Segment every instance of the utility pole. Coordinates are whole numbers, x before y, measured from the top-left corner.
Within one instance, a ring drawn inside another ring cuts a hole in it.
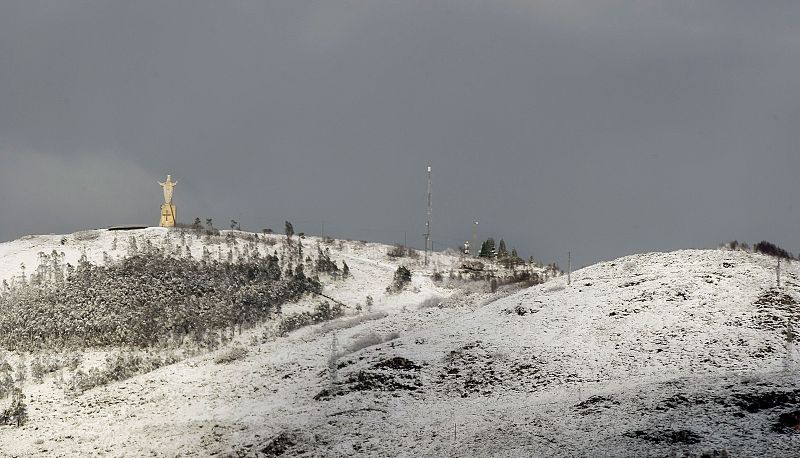
[[[780,288],[780,275],[781,263],[781,259],[779,258],[778,257],[776,270],[777,280],[777,287]]]
[[[568,252],[568,283],[566,284],[570,285],[571,283],[571,252]]]
[[[472,230],[472,244],[473,248],[475,251],[475,257],[477,257],[479,253],[478,251],[477,240],[477,229],[479,222],[476,220],[474,223]]]
[[[428,252],[430,243],[431,229],[432,210],[431,187],[431,167],[430,162],[427,167],[428,180],[427,189],[427,196],[428,200],[427,211],[426,232],[425,235],[425,257],[424,262],[427,267],[429,262],[428,256],[429,256]]]
[[[325,239],[324,222],[323,220],[322,223],[322,233],[321,238],[324,240]]]

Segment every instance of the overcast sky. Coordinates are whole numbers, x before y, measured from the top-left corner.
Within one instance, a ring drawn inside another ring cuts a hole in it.
[[[296,230],[319,234],[323,220],[327,233],[350,238],[402,243],[405,230],[411,245],[422,246],[426,199],[426,164],[433,163],[433,237],[439,248],[470,239],[472,221],[479,220],[479,236],[503,238],[523,255],[564,265],[568,249],[580,265],[636,252],[715,246],[724,240],[770,240],[793,252],[800,251],[800,183],[800,1],[570,1],[566,0],[452,1],[69,1],[0,1],[0,241],[32,233],[60,233],[119,224],[157,224],[162,194],[157,182],[170,172],[179,183],[174,194],[180,221],[211,217],[223,228],[234,218],[247,230],[282,229],[284,219],[295,222]]]

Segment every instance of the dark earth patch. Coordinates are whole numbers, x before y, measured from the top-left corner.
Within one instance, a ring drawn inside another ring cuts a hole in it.
[[[778,420],[773,426],[773,430],[780,433],[800,433],[800,410],[795,410],[797,411],[786,412],[779,415]]]
[[[419,371],[421,367],[412,361],[402,357],[397,356],[392,358],[376,363],[373,367],[377,369],[387,369],[398,370],[411,371],[409,370]]]
[[[575,405],[575,409],[582,415],[586,415],[594,413],[598,413],[602,410],[610,408],[619,404],[619,402],[609,397],[596,395],[598,396],[593,396]]]
[[[784,292],[777,289],[771,289],[761,294],[752,304],[757,308],[757,313],[754,320],[757,328],[776,331],[785,334],[788,320],[796,320],[800,319],[800,307],[794,298]]]
[[[773,391],[753,393],[738,393],[733,395],[735,405],[750,413],[755,413],[765,409],[769,409],[780,406],[793,405],[800,403],[800,389],[780,392],[778,391]]]
[[[488,351],[484,348],[482,342],[476,341],[450,352],[444,359],[444,367],[438,376],[436,383],[444,387],[445,391],[463,397],[468,397],[472,395],[487,395],[492,393],[494,387],[502,384],[502,380],[499,376],[497,366],[499,356]]]
[[[625,436],[650,442],[657,443],[680,444],[696,444],[700,442],[701,438],[699,435],[689,430],[683,429],[679,430],[662,430],[658,431],[648,430],[641,430],[631,431],[624,433]]]

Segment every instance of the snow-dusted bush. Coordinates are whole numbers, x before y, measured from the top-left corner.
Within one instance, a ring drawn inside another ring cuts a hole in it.
[[[326,301],[317,305],[313,312],[304,312],[290,315],[282,318],[278,326],[277,335],[284,336],[290,332],[305,326],[319,323],[340,317],[344,313],[340,304],[335,304],[332,306]]]
[[[12,375],[13,370],[11,366],[1,354],[0,356],[0,399],[3,399],[11,393],[14,387],[14,381]]]
[[[134,376],[152,371],[160,367],[176,362],[174,355],[163,358],[156,354],[144,354],[118,351],[107,355],[103,365],[97,368],[92,368],[87,372],[77,369],[70,380],[65,382],[64,389],[67,393],[77,395],[95,387],[105,385],[113,382],[125,380]]]
[[[383,335],[372,332],[361,336],[347,346],[344,350],[339,353],[339,356],[343,356],[347,354],[354,353],[362,349],[377,345],[399,338],[399,333],[393,332]]]
[[[407,253],[406,249],[402,246],[400,245],[396,245],[388,250],[387,252],[387,256],[391,258],[397,258],[404,257],[408,254]]]
[[[439,307],[442,302],[442,298],[436,295],[431,295],[422,300],[419,305],[420,309],[436,307]]]
[[[12,391],[11,396],[11,401],[8,407],[0,411],[0,425],[12,425],[21,426],[27,421],[27,406],[24,401],[25,397],[20,388],[15,387]]]
[[[783,258],[788,259],[795,259],[793,254],[782,248],[770,242],[766,241],[762,241],[753,245],[753,250],[770,256]]]
[[[554,282],[544,287],[544,292],[555,292],[560,291],[565,289],[565,285],[563,283],[559,282]]]
[[[380,312],[368,313],[344,319],[341,319],[324,323],[316,329],[316,334],[322,334],[338,330],[351,328],[359,324],[369,321],[385,318],[388,314],[382,311]]]
[[[80,365],[82,357],[80,353],[72,352],[73,353],[55,354],[46,353],[41,355],[36,355],[31,361],[31,376],[37,383],[41,383],[45,376],[62,369],[66,368],[74,371]]]
[[[245,357],[248,353],[247,349],[240,345],[234,345],[222,351],[214,358],[214,362],[218,364],[225,364],[233,362],[241,359]]]
[[[399,266],[396,271],[394,275],[392,283],[388,287],[387,285],[386,291],[389,293],[397,293],[403,290],[411,281],[411,271],[407,267],[403,266]]]

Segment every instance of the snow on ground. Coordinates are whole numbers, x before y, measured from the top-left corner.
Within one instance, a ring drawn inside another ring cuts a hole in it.
[[[491,295],[483,284],[453,281],[433,282],[420,264],[413,264],[413,286],[398,296],[384,294],[398,261],[387,259],[385,245],[345,242],[340,250],[331,248],[332,258],[349,263],[353,279],[327,282],[325,292],[348,304],[362,303],[368,294],[376,298],[371,314],[357,320],[351,315],[335,322],[300,329],[283,338],[253,341],[257,328],[239,338],[250,350],[245,358],[228,364],[215,364],[213,354],[199,356],[68,399],[52,387],[52,380],[30,388],[31,419],[23,428],[0,427],[0,455],[115,456],[525,456],[719,456],[724,451],[734,456],[795,456],[800,444],[791,415],[800,411],[800,372],[789,357],[784,335],[787,320],[800,318],[800,267],[794,264],[782,266],[783,285],[776,288],[775,258],[737,251],[701,250],[641,254],[591,266],[573,273],[570,286],[563,276],[515,293],[511,286]],[[22,260],[24,250],[0,246],[0,254]],[[440,272],[458,262],[437,253]],[[334,341],[336,370],[329,369]],[[163,237],[159,230],[147,229],[144,234]]]

